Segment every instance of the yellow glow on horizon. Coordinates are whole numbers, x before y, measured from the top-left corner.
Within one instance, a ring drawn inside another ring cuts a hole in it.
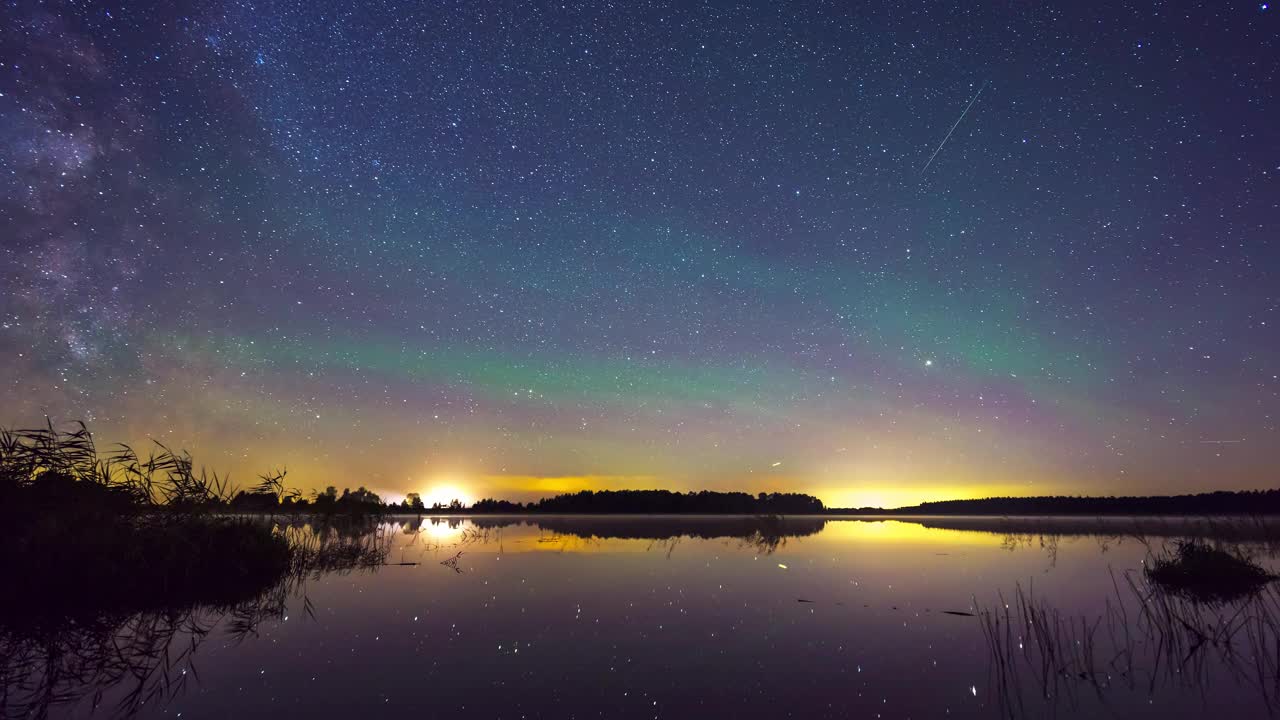
[[[483,477],[480,481],[494,497],[502,499],[519,499],[506,496],[514,494],[524,495],[526,499],[546,497],[585,491],[653,489],[667,485],[650,476],[604,475],[547,476],[511,475],[490,475]]]
[[[435,504],[447,506],[456,499],[465,506],[469,506],[477,500],[461,481],[451,478],[438,481],[420,493],[422,502],[429,508]]]
[[[933,501],[970,499],[1003,496],[1023,496],[1031,494],[1053,494],[1046,488],[1036,488],[1033,493],[1030,486],[1001,483],[984,484],[922,485],[907,482],[899,486],[805,488],[805,478],[789,476],[770,477],[771,482],[762,485],[758,477],[738,483],[722,480],[704,485],[686,478],[662,478],[645,475],[578,475],[566,476],[486,475],[475,480],[473,496],[525,501],[582,491],[633,490],[665,489],[681,492],[695,492],[706,489],[723,492],[744,491],[753,495],[759,492],[804,492],[819,498],[828,508],[850,508],[873,507],[892,509]],[[433,502],[424,495],[423,500],[429,505]]]
[[[889,509],[912,506],[925,502],[949,500],[961,500],[991,497],[1028,495],[1028,488],[1023,486],[991,485],[971,485],[973,486],[888,487],[833,488],[813,492],[827,507],[844,508],[854,508],[871,507]],[[1033,494],[1053,494],[1046,491]]]

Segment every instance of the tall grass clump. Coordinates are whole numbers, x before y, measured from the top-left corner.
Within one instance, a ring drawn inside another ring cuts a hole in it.
[[[1277,578],[1246,556],[1196,541],[1183,541],[1178,544],[1172,554],[1163,554],[1154,558],[1145,571],[1148,579],[1156,586],[1196,602],[1223,603],[1253,594]]]
[[[0,429],[0,560],[14,591],[0,594],[0,610],[60,617],[83,607],[86,594],[94,599],[94,609],[157,607],[203,600],[236,600],[268,585],[289,569],[292,551],[287,540],[269,524],[213,511],[225,507],[233,491],[226,477],[196,469],[190,455],[160,445],[144,456],[125,444],[102,452],[82,422],[65,431],[48,422],[43,427],[21,430]]]
[[[238,637],[254,634],[262,621],[285,620],[290,599],[300,597],[308,615],[307,583],[324,575],[384,566],[392,542],[383,526],[363,517],[325,518],[321,525],[275,514],[299,493],[285,488],[283,471],[267,475],[247,492],[237,492],[226,477],[196,469],[190,455],[157,444],[146,456],[125,445],[102,451],[82,423],[63,430],[48,422],[41,428],[0,431],[0,562],[7,586],[0,594],[0,717],[48,717],[54,710],[76,716],[108,704],[113,715],[127,716],[177,695],[195,674],[195,649],[219,627]],[[271,517],[240,512],[234,499],[247,497],[253,502],[271,500]]]

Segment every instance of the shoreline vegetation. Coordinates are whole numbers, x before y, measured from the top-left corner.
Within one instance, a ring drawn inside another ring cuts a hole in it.
[[[64,432],[49,424],[36,430],[0,431],[0,561],[9,580],[23,592],[0,593],[0,631],[15,623],[27,630],[73,618],[119,617],[139,612],[187,610],[197,606],[234,607],[321,572],[344,571],[371,565],[378,555],[365,546],[365,537],[377,525],[366,516],[334,516],[307,525],[283,516],[267,523],[249,513],[225,512],[236,493],[226,478],[196,470],[189,455],[160,446],[146,457],[123,445],[102,453],[83,424]],[[263,477],[250,492],[286,497],[283,472]]]

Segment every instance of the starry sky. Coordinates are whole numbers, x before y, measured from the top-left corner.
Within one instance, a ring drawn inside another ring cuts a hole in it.
[[[902,505],[922,500],[993,494],[1168,493],[1275,486],[1280,405],[1280,11],[1259,3],[501,2],[12,2],[0,14],[0,426],[84,419],[103,442],[161,440],[244,483],[281,465],[301,488],[365,485],[393,499],[408,491],[526,499],[584,487],[811,491],[831,505]]]

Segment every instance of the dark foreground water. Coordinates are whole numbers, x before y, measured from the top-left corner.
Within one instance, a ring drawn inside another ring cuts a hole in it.
[[[1152,553],[1186,535],[1209,536],[1271,564],[1270,528],[1252,523],[941,519],[919,520],[579,518],[401,519],[345,535],[367,551],[359,562],[320,564],[254,602],[111,618],[4,639],[0,686],[8,715],[183,717],[192,718],[299,717],[643,718],[728,717],[996,718],[1000,717],[1125,718],[1268,717],[1280,689],[1280,598],[1272,587],[1244,599],[1208,605],[1152,588],[1141,569]]]

